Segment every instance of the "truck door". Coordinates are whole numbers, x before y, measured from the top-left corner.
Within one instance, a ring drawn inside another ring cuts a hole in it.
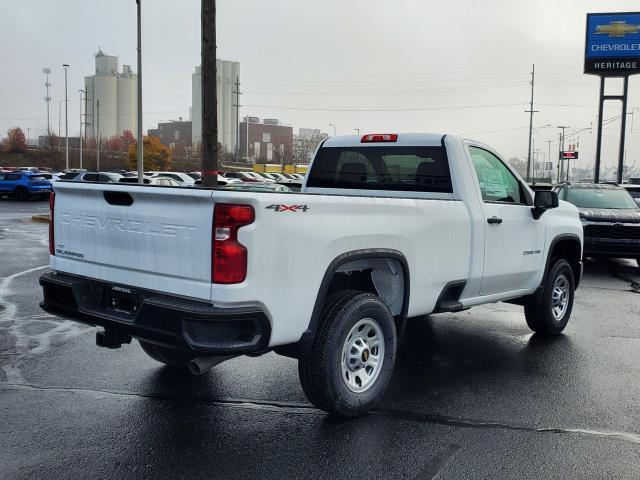
[[[485,228],[485,244],[483,277],[480,294],[487,295],[503,293],[517,290],[534,288],[543,261],[545,227],[543,222],[534,220],[531,211],[532,205],[525,192],[525,188],[513,173],[496,155],[480,147],[470,146],[469,151],[478,180],[482,201],[482,209],[486,219]]]

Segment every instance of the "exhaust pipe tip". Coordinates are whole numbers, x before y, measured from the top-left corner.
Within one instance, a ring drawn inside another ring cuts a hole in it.
[[[233,357],[227,356],[200,356],[202,357],[197,357],[188,362],[188,368],[191,374],[198,376],[208,373],[209,371],[217,365]]]

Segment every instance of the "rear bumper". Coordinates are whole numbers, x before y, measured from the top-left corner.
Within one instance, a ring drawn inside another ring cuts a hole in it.
[[[264,312],[255,307],[241,308],[220,308],[207,303],[121,285],[115,285],[78,276],[52,272],[44,274],[40,277],[44,298],[40,305],[46,312],[64,318],[100,327],[153,343],[183,350],[195,351],[207,355],[229,355],[259,352],[267,348],[271,332],[270,322]],[[109,297],[114,286],[121,290],[134,291],[135,307],[128,311],[110,309]]]
[[[640,259],[640,240],[630,239],[613,239],[590,237],[585,237],[584,242],[584,257],[628,258],[635,259]]]

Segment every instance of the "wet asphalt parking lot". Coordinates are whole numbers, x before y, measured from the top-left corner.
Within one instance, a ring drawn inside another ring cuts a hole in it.
[[[298,383],[296,361],[271,353],[259,358],[242,357],[223,363],[203,378],[178,374],[147,358],[135,341],[116,351],[96,348],[94,328],[50,317],[37,307],[41,296],[37,277],[48,269],[47,224],[31,222],[31,214],[48,212],[47,203],[0,200],[0,479],[55,478],[207,478],[212,479],[351,478],[355,479],[562,478],[640,478],[640,270],[631,260],[587,261],[583,280],[566,333],[550,340],[531,335],[520,307],[501,303],[454,314],[442,314],[411,320],[401,343],[393,382],[380,406],[368,416],[348,421],[333,419],[309,405]]]

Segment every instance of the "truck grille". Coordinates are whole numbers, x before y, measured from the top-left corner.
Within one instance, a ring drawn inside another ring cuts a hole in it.
[[[614,239],[629,239],[640,240],[640,225],[636,226],[617,225],[587,225],[585,228],[585,237],[605,238]]]

